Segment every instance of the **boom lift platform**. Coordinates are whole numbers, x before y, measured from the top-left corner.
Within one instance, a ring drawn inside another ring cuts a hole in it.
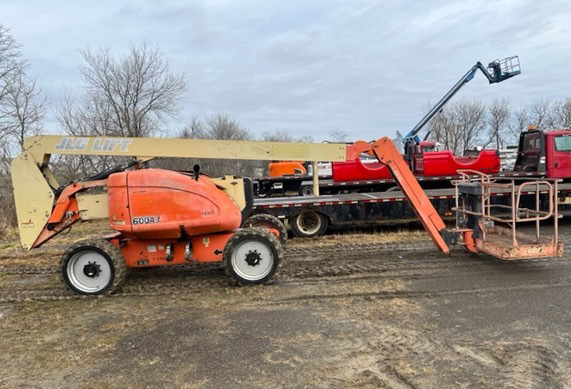
[[[493,179],[488,175],[472,170],[460,171],[462,178],[453,182],[456,193],[456,205],[453,209],[456,213],[456,232],[463,234],[463,243],[469,251],[476,253],[481,252],[506,260],[559,256],[563,255],[563,245],[558,239],[558,220],[561,216],[558,212],[558,184],[561,179],[544,179],[538,180],[522,178],[499,178]],[[491,191],[504,191],[511,198],[510,205],[493,204],[491,200]],[[531,190],[535,194],[534,208],[520,207],[522,192]],[[553,218],[553,237],[547,238],[541,236],[541,222]],[[535,224],[535,235],[523,234],[517,230],[517,225],[526,222]],[[540,193],[544,193],[547,198],[547,209],[542,209],[540,205]]]
[[[61,186],[52,173],[49,162],[52,154],[121,156],[135,157],[138,162],[158,157],[270,160],[282,159],[305,161],[345,161],[354,159],[364,152],[374,155],[388,167],[436,246],[445,254],[460,234],[469,250],[488,253],[500,258],[506,257],[485,247],[491,234],[481,227],[492,220],[484,202],[482,215],[467,206],[457,207],[467,221],[454,230],[449,231],[389,137],[372,142],[359,141],[352,145],[270,142],[224,141],[173,139],[46,136],[36,136],[25,140],[23,153],[12,161],[12,175],[21,244],[27,249],[38,247],[80,220],[108,219],[114,234],[95,240],[82,241],[71,246],[64,254],[61,261],[62,277],[66,286],[74,292],[84,294],[106,294],[118,288],[125,278],[126,268],[212,262],[224,263],[228,275],[239,284],[259,284],[270,280],[282,262],[286,233],[279,219],[265,215],[248,217],[253,203],[252,188],[250,179],[231,176],[215,179],[199,174],[198,169],[191,173],[141,167],[137,162],[114,168],[87,179]],[[512,258],[542,257],[563,254],[559,246],[556,250],[532,251],[513,251]],[[531,216],[545,218],[551,215],[536,212]],[[558,188],[552,187],[555,196]]]

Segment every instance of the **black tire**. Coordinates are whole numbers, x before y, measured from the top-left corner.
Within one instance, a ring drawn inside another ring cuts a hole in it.
[[[275,229],[279,231],[279,235],[278,239],[283,246],[287,243],[287,231],[283,223],[276,217],[272,215],[266,214],[257,214],[250,217],[244,222],[243,227],[246,228],[265,228],[267,227]]]
[[[273,276],[277,273],[282,264],[284,255],[283,248],[278,239],[272,234],[262,229],[256,228],[244,228],[235,233],[227,242],[223,254],[226,273],[233,281],[239,285],[244,285],[261,284],[269,282]],[[251,269],[255,271],[248,275],[245,273]],[[259,265],[265,266],[259,269],[255,269]],[[247,245],[251,245],[253,249],[249,249]],[[261,274],[253,274],[259,270]],[[261,247],[266,247],[258,252]],[[250,259],[255,263],[249,263]],[[249,258],[252,253],[253,258]]]
[[[300,187],[299,191],[299,195],[302,196],[313,196],[314,194],[313,186],[311,185],[304,185]]]
[[[290,226],[294,235],[301,238],[309,238],[322,236],[328,228],[329,221],[327,217],[321,213],[316,211],[306,210],[295,216],[290,219]]]
[[[125,261],[121,251],[109,241],[102,239],[95,240],[86,240],[78,242],[69,247],[63,255],[60,262],[60,273],[62,281],[66,288],[77,294],[90,295],[102,295],[109,294],[118,289],[125,280],[127,271]],[[77,262],[82,256],[90,253],[94,259],[100,258],[100,264],[95,260],[92,262],[88,260],[88,265],[84,265],[83,270],[84,275],[76,274],[73,268],[74,264],[78,265],[77,271],[81,266],[81,262]],[[100,276],[105,276],[105,279],[101,279],[100,287],[95,287],[91,288],[84,284],[78,279],[78,275],[85,279],[87,277],[95,279]],[[89,265],[93,270],[96,265],[95,272],[102,272],[103,274],[86,273]]]
[[[386,192],[396,192],[401,191],[401,188],[398,186],[393,186],[386,189]]]

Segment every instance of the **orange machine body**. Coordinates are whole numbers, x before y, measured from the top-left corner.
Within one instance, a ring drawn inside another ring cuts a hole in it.
[[[222,262],[224,249],[228,241],[236,232],[242,222],[241,209],[227,193],[220,189],[206,176],[200,176],[195,180],[191,174],[161,169],[142,169],[111,174],[107,179],[74,183],[66,187],[60,194],[48,223],[33,246],[38,247],[76,222],[81,220],[76,193],[91,188],[107,188],[110,227],[116,232],[105,237],[122,251],[127,267],[140,267],[185,264],[196,262]],[[271,226],[265,230],[279,237],[279,231]]]
[[[236,229],[240,226],[242,219],[241,211],[231,197],[202,175],[196,180],[189,174],[159,169],[143,169],[112,174],[107,181],[110,228],[123,234],[124,237],[132,239],[175,239]]]
[[[269,164],[269,177],[276,177],[288,175],[307,174],[307,170],[300,162],[294,161],[282,161],[278,162],[273,162]]]
[[[174,239],[146,239],[142,240],[132,239],[125,239],[123,235],[118,234],[108,239],[122,251],[127,267],[143,267],[177,265],[193,263],[202,263],[223,262],[223,251],[228,240],[232,237],[236,230],[221,232],[194,236],[182,241]]]

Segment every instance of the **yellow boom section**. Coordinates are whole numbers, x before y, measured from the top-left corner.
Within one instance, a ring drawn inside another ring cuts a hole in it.
[[[150,138],[86,137],[77,137],[46,135],[27,138],[24,142],[24,152],[12,161],[12,176],[19,231],[22,244],[25,248],[31,248],[49,219],[56,199],[53,190],[60,187],[49,168],[49,159],[52,154],[83,155],[132,156],[143,160],[158,157],[199,158],[257,160],[278,160],[282,159],[304,161],[346,161],[346,144],[323,144],[272,142]],[[80,212],[90,211],[80,209]]]
[[[96,155],[132,156],[145,158],[160,157],[203,158],[226,159],[265,160],[278,160],[283,159],[301,161],[340,162],[345,161],[346,151],[346,144],[324,143],[296,143],[252,141],[203,140],[195,139],[141,138],[91,137],[42,136],[36,136],[25,139],[24,148],[36,161],[42,161],[44,156],[52,154]]]

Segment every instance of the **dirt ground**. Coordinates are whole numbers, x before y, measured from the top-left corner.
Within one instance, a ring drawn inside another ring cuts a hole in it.
[[[272,285],[239,288],[229,284],[222,269],[215,267],[193,267],[131,271],[123,289],[109,298],[82,298],[63,292],[55,266],[66,242],[100,233],[97,228],[79,229],[46,247],[26,253],[19,250],[10,235],[5,237],[0,254],[0,387],[11,388],[277,388],[571,388],[571,224],[565,224],[560,232],[568,250],[563,258],[549,261],[503,262],[484,256],[472,256],[457,248],[448,256],[440,254],[422,232],[334,235],[312,240],[291,240],[286,251],[286,262]]]

